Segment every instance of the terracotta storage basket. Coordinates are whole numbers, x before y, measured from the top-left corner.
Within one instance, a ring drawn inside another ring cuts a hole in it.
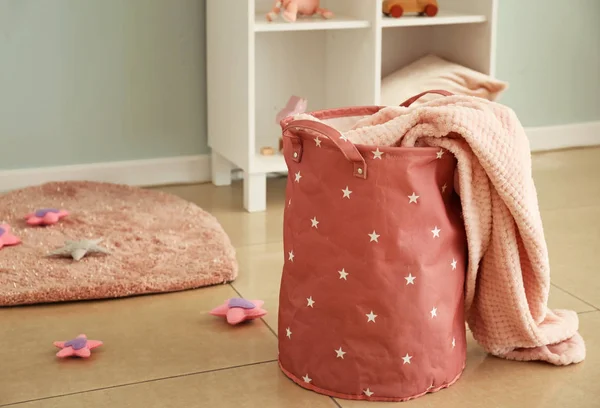
[[[289,170],[284,218],[284,263],[280,294],[278,335],[280,367],[286,375],[302,387],[334,397],[380,401],[398,401],[411,399],[449,386],[459,378],[465,366],[466,352],[463,289],[467,255],[465,231],[460,214],[460,202],[453,185],[456,160],[448,151],[440,157],[438,148],[422,147],[409,148],[355,145],[345,139],[332,124],[344,118],[360,117],[376,112],[381,107],[357,107],[314,112],[310,114],[326,123],[288,118],[282,122],[285,159]]]

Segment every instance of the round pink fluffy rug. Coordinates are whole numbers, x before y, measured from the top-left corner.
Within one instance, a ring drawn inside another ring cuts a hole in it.
[[[153,293],[176,291],[229,282],[237,277],[238,268],[234,249],[228,236],[214,217],[194,204],[170,194],[128,186],[93,182],[54,182],[10,192],[0,196],[0,223],[10,224],[13,234],[22,240],[22,244],[0,248],[0,306],[91,299],[111,298]],[[101,239],[100,246],[108,250],[110,254],[92,253],[77,261],[69,257],[47,257],[48,253],[64,246],[66,240]],[[24,215],[42,208],[66,209],[71,214],[55,224],[46,226],[30,226],[25,222]]]

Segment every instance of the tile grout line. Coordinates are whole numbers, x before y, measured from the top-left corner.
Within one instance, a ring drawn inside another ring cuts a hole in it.
[[[272,334],[277,338],[279,337],[277,335],[273,328],[262,318],[259,319],[267,326],[267,327]],[[230,287],[242,298],[244,298],[244,296],[234,287],[232,283],[229,283]]]
[[[278,239],[272,241],[268,240],[264,241],[266,242],[262,242],[247,244],[239,245],[234,245],[235,250],[241,249],[250,248],[258,246],[270,245],[278,243],[281,243],[283,246],[283,240]]]
[[[342,408],[338,401],[333,397],[330,397],[331,399],[338,408]]]
[[[579,297],[560,287],[555,284],[551,283],[551,285],[569,295],[581,301],[587,305],[595,309],[595,311],[600,311],[600,308],[599,308],[592,304]]]
[[[6,404],[0,404],[0,407],[8,407],[33,402],[42,401],[87,393],[114,389],[137,385],[167,380],[199,375],[222,371],[253,366],[277,362],[277,360],[267,360],[258,362],[221,368],[188,373],[140,381],[109,386],[68,393],[33,399],[14,402]]]

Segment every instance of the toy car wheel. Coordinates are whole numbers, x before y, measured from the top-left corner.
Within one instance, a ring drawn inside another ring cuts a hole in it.
[[[403,9],[401,6],[397,5],[394,6],[390,8],[390,15],[395,18],[398,18],[402,16],[403,14]]]
[[[427,16],[432,17],[436,15],[438,11],[438,7],[436,5],[430,4],[426,6],[424,12]]]

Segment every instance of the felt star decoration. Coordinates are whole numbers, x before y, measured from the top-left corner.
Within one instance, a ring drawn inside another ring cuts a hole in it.
[[[251,320],[259,318],[267,314],[267,311],[262,308],[264,301],[260,300],[248,300],[240,298],[231,298],[221,305],[210,311],[211,315],[222,317],[226,317],[227,322],[232,325],[240,323],[247,320]]]
[[[72,257],[75,261],[79,261],[82,258],[89,253],[96,253],[111,254],[108,250],[98,245],[103,239],[97,239],[93,240],[65,241],[65,246],[49,253],[48,256],[68,256]]]
[[[55,346],[62,349],[55,355],[60,358],[64,358],[72,356],[87,358],[91,356],[91,350],[102,345],[103,343],[102,341],[94,340],[88,340],[86,334],[81,334],[74,339],[67,341],[58,341],[54,342]]]
[[[22,242],[20,239],[11,233],[11,227],[7,224],[0,224],[0,247],[16,245]]]
[[[60,219],[65,217],[70,214],[66,210],[50,208],[46,208],[44,209],[40,209],[32,213],[27,214],[25,217],[27,224],[32,225],[48,225],[57,223]]]

